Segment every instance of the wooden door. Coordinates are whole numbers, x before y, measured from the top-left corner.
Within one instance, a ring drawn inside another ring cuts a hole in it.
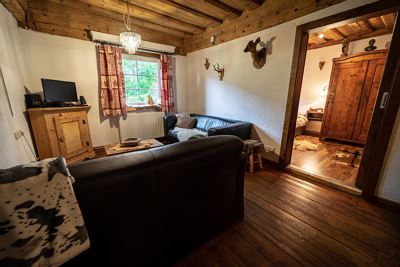
[[[88,126],[86,117],[84,112],[80,112],[78,113],[70,113],[72,114],[65,113],[60,116],[54,117],[54,121],[58,140],[58,144],[62,155],[67,160],[85,153],[89,152],[91,147]]]
[[[341,140],[351,140],[353,136],[354,123],[356,122],[360,99],[361,99],[366,75],[368,67],[368,61],[361,61],[359,62],[351,62],[347,63],[335,62],[333,68],[328,96],[326,104],[323,124],[321,132],[321,138],[331,138]]]
[[[377,96],[385,67],[386,59],[384,58],[370,61],[367,73],[362,96],[356,122],[355,125],[352,138],[353,140],[361,143],[365,143],[367,138],[373,112],[376,102]]]

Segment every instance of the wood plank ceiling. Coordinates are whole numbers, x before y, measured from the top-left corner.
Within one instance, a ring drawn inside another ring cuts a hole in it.
[[[349,39],[350,41],[354,41],[367,38],[372,38],[378,36],[392,33],[396,17],[396,13],[391,13],[385,15],[362,20],[352,22],[345,25],[324,30],[318,33],[314,33],[310,34],[308,44],[308,49],[314,49],[342,43],[344,39]]]
[[[142,35],[143,40],[176,46],[178,54],[184,54],[211,46],[210,37],[214,35],[217,44],[241,37],[316,11],[345,0],[284,0],[276,1],[254,0],[129,0],[132,30]],[[20,26],[41,32],[87,40],[91,40],[90,30],[117,35],[125,30],[122,15],[127,12],[127,1],[123,0],[0,0],[7,9],[14,15]]]

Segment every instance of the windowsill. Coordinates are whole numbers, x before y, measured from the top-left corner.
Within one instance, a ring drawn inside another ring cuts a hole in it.
[[[137,105],[133,106],[128,106],[127,109],[128,112],[145,112],[158,111],[158,112],[162,111],[162,109],[160,105]]]

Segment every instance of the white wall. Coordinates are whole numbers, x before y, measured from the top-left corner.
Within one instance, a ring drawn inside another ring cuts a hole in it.
[[[41,78],[47,78],[61,80],[72,81],[76,83],[77,87],[78,95],[83,95],[86,99],[91,108],[88,115],[93,145],[96,146],[118,142],[120,134],[117,119],[107,119],[101,116],[99,106],[97,62],[95,45],[91,42],[65,37],[46,34],[20,29],[19,31],[22,41],[23,50],[27,69],[32,91],[42,91]],[[186,57],[178,57],[176,59],[176,71],[178,103],[185,100],[186,80]],[[128,116],[120,121],[121,129],[138,128],[145,127],[135,122],[140,121],[137,116]],[[121,132],[121,136],[124,137],[129,133]],[[183,102],[182,107],[186,107]]]
[[[372,0],[352,0],[335,5],[302,17],[250,35],[215,46],[188,54],[188,81],[189,95],[188,102],[190,111],[252,122],[256,133],[264,144],[274,148],[276,153],[269,153],[266,157],[276,161],[279,153],[282,135],[293,53],[296,27],[307,22],[341,12],[374,1]],[[272,43],[272,54],[267,56],[266,65],[261,69],[255,69],[252,65],[251,54],[242,52],[249,40],[255,40],[259,36],[263,42],[269,41],[273,37],[277,37]],[[218,63],[226,68],[224,81],[219,81],[216,72],[211,68],[207,72],[203,66],[206,56],[212,64]]]
[[[188,111],[188,94],[187,65],[187,57],[185,56],[175,56],[175,71],[174,80],[176,91],[176,95],[175,95],[177,111],[180,112],[184,112]]]
[[[341,45],[335,45],[316,49],[308,50],[307,53],[303,79],[302,88],[299,106],[299,112],[306,113],[309,108],[325,108],[326,96],[321,96],[321,91],[324,87],[329,85],[329,83],[332,67],[332,59],[340,57],[341,53]],[[371,38],[350,42],[349,54],[364,52],[364,48],[368,46],[368,42]],[[392,34],[382,36],[374,37],[376,41],[375,46],[379,49],[384,49],[386,48],[385,44],[391,40]],[[319,69],[319,61],[325,61],[325,64],[322,70]]]
[[[31,152],[24,138],[15,141],[13,132],[17,129],[22,129],[29,143],[31,139],[28,126],[23,113],[25,109],[24,102],[24,85],[30,85],[27,81],[20,44],[20,40],[17,27],[17,23],[10,13],[0,3],[0,66],[3,72],[5,82],[12,105],[14,116],[12,116],[7,102],[3,84],[0,79],[0,168],[6,168],[14,165],[26,163],[35,159],[35,157]]]
[[[279,153],[282,135],[294,45],[296,27],[307,22],[334,14],[375,1],[373,0],[349,0],[289,22],[216,46],[201,50],[188,54],[188,105],[189,111],[224,117],[249,121],[253,123],[256,132],[264,144],[275,148],[275,154],[269,153],[266,157],[276,161]],[[399,165],[400,145],[399,123],[397,123],[396,129],[393,134],[382,177],[377,193],[381,197],[400,202],[400,169]],[[249,41],[255,39],[260,36],[262,41],[267,41],[274,36],[272,54],[267,56],[266,64],[262,69],[258,70],[253,67],[250,55],[242,51]],[[210,60],[211,64],[219,63],[225,67],[225,77],[223,82],[219,81],[217,75],[211,68],[206,72],[203,65],[206,57]],[[352,47],[358,51],[365,47],[363,43],[362,48]],[[328,62],[325,69],[330,70]],[[315,66],[318,68],[318,61]]]
[[[29,70],[28,75],[31,85],[30,90],[34,92],[42,91],[41,78],[46,78],[59,80],[72,81],[76,83],[78,95],[83,95],[86,99],[87,103],[92,106],[88,114],[93,145],[96,146],[119,141],[118,129],[115,122],[100,117],[98,99],[98,86],[97,63],[95,46],[92,42],[41,33],[25,30],[20,28],[19,31],[21,37],[26,67]]]

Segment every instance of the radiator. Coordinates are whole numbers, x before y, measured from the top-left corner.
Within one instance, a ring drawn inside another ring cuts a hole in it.
[[[120,122],[121,138],[124,139],[131,137],[137,137],[142,139],[155,138],[164,136],[163,121],[164,112],[150,112],[136,113],[128,112],[127,118],[125,120],[121,120]]]

